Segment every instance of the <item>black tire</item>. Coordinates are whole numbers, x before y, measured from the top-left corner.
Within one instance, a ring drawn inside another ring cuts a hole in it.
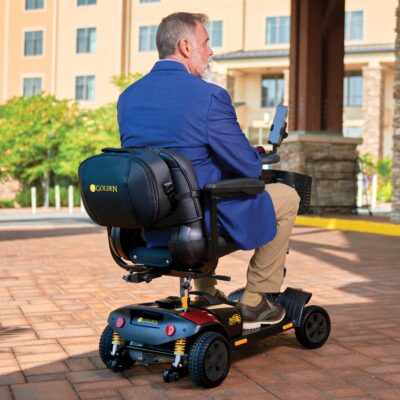
[[[321,347],[327,340],[330,334],[331,324],[329,314],[322,307],[316,306],[309,306],[304,308],[301,320],[301,326],[296,328],[295,329],[297,340],[304,346],[311,349],[315,349]]]
[[[211,388],[220,385],[226,377],[229,371],[231,361],[230,348],[226,338],[222,334],[214,332],[204,332],[197,338],[191,347],[188,357],[188,367],[189,373],[193,381],[198,385],[205,388]]]
[[[120,372],[128,369],[134,365],[135,361],[131,359],[129,355],[129,351],[123,349],[118,351],[121,352],[115,356],[112,356],[111,353],[113,347],[112,342],[113,334],[113,330],[108,324],[102,334],[100,338],[99,347],[99,352],[101,359],[107,368],[115,372]]]

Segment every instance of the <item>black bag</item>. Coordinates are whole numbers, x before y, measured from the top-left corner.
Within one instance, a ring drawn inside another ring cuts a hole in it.
[[[121,149],[111,148],[102,149],[103,153],[89,158],[82,162],[79,168],[80,187],[83,203],[90,218],[95,222],[104,226],[115,226],[135,229],[148,226],[164,217],[171,211],[172,201],[174,197],[174,187],[168,166],[159,154],[160,150],[144,147],[130,147]]]

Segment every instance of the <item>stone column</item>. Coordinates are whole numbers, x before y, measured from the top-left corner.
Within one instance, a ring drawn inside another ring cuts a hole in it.
[[[393,188],[392,209],[391,220],[396,223],[400,223],[400,1],[399,1],[396,13],[397,22],[396,25],[396,40],[395,53],[394,76],[394,97],[395,101],[394,110],[393,133],[393,156],[392,179]]]
[[[364,121],[363,128],[363,142],[361,148],[361,153],[371,153],[374,159],[381,159],[383,156],[383,143],[384,97],[384,71],[382,67],[378,65],[376,66],[363,67],[363,117]]]
[[[281,159],[278,169],[310,175],[313,179],[310,211],[318,213],[351,213],[356,207],[356,189],[357,155],[356,147],[361,143],[361,139],[346,138],[335,134],[328,134],[324,132],[303,133],[295,132],[290,132],[279,151]]]

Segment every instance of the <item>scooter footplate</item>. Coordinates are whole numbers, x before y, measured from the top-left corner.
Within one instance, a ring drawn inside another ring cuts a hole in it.
[[[280,304],[285,308],[286,314],[286,319],[294,321],[296,327],[301,326],[301,318],[304,306],[308,303],[312,295],[310,292],[307,292],[300,289],[291,288],[287,288],[284,292],[279,295],[275,301],[276,303]]]

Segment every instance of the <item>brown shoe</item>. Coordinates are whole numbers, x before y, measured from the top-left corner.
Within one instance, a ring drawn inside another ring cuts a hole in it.
[[[268,325],[275,324],[280,322],[284,319],[285,315],[285,311],[283,307],[279,304],[274,304],[263,298],[261,302],[257,306],[253,307],[246,305],[242,303],[237,303],[236,307],[238,308],[242,315],[243,319],[243,329],[255,329],[261,327],[261,325]]]

